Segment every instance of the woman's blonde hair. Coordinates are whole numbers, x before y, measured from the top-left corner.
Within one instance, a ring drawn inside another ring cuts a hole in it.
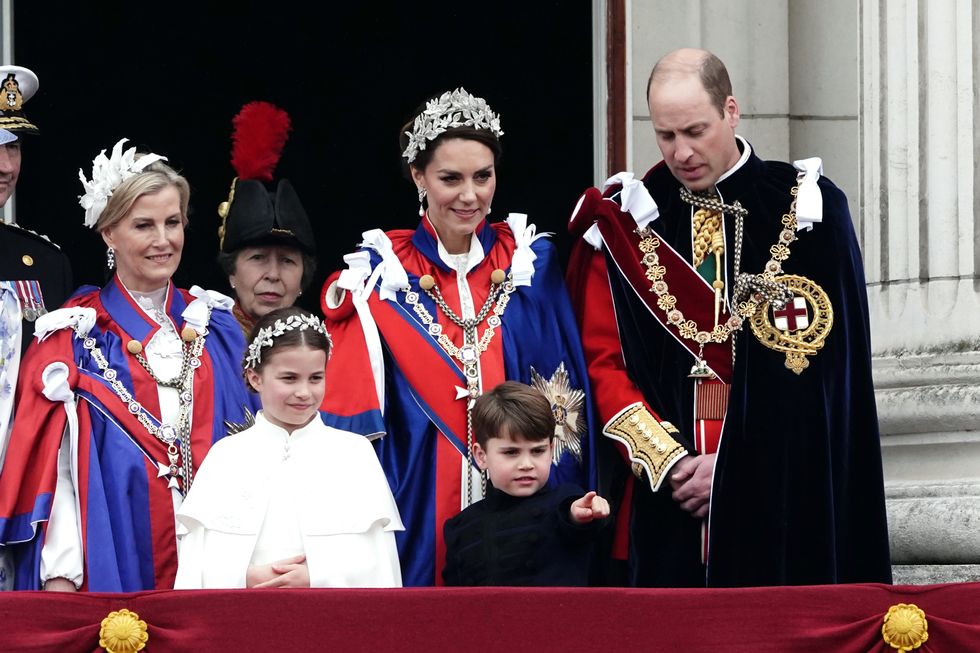
[[[95,229],[100,232],[113,227],[127,215],[136,201],[142,196],[159,192],[172,185],[179,193],[181,221],[185,226],[188,222],[188,210],[190,189],[187,180],[162,161],[156,161],[145,168],[139,173],[121,183],[113,192],[95,225]]]

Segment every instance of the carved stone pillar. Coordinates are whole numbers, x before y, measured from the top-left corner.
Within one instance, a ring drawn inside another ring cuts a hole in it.
[[[980,198],[977,193],[980,138],[978,127],[978,0],[862,0],[860,9],[861,225],[870,305],[876,388],[881,428],[893,559],[897,582],[935,582],[980,578],[980,273]]]

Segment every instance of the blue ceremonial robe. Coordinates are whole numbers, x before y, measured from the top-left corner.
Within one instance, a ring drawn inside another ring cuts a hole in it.
[[[109,385],[90,354],[70,328],[62,328],[29,348],[22,364],[14,426],[0,482],[0,544],[12,547],[17,561],[16,589],[40,589],[40,558],[57,480],[58,452],[67,425],[77,418],[77,493],[84,561],[84,589],[108,592],[128,592],[172,587],[177,565],[173,502],[167,479],[158,475],[158,463],[168,463],[166,446],[145,429]],[[239,326],[228,310],[213,310],[199,367],[194,373],[191,444],[194,469],[200,464],[212,443],[226,435],[225,420],[244,422],[244,406],[258,407],[254,395],[246,392],[241,373],[241,360],[245,345]],[[130,339],[146,345],[160,327],[134,301],[115,278],[104,288],[81,287],[65,306],[94,308],[98,321],[89,333],[125,386],[155,420],[160,414],[157,384],[125,348]],[[47,399],[42,393],[44,369],[58,361],[68,366],[68,384],[75,396],[75,405]],[[183,327],[182,311],[193,297],[171,286],[165,310],[180,334]]]
[[[430,585],[440,582],[444,558],[443,523],[461,510],[461,462],[467,456],[466,399],[457,399],[457,387],[466,388],[461,364],[443,349],[406,298],[408,289],[458,347],[463,342],[462,332],[419,287],[419,277],[431,274],[451,309],[461,315],[456,275],[439,257],[437,237],[427,219],[415,230],[388,231],[392,253],[407,274],[407,286],[396,291],[394,300],[380,298],[383,277],[375,279],[366,304],[380,336],[383,372],[383,405],[379,398],[367,351],[370,334],[349,293],[339,307],[323,304],[336,349],[328,364],[324,420],[334,426],[372,436],[385,435],[375,444],[407,530],[398,537],[404,585]],[[479,363],[485,391],[505,380],[532,381],[532,368],[547,382],[563,364],[572,387],[585,392],[585,401],[577,417],[582,427],[580,460],[567,450],[555,461],[551,483],[569,482],[593,488],[595,484],[593,441],[588,432],[592,418],[586,372],[577,328],[552,245],[540,237],[530,243],[534,274],[529,285],[518,285],[510,295],[498,327]],[[496,268],[510,273],[517,244],[508,224],[481,224],[476,233],[485,256],[467,275],[476,314],[482,308],[491,288],[490,275]],[[385,257],[372,248],[367,269],[375,272]],[[478,330],[481,336],[488,325],[484,319]]]

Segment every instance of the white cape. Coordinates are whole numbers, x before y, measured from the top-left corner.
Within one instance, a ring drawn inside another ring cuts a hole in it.
[[[362,436],[328,427],[316,416],[311,423],[290,433],[270,423],[260,411],[252,428],[218,441],[207,454],[177,515],[180,528],[179,564],[175,588],[244,588],[248,564],[259,563],[263,546],[293,547],[305,553],[312,587],[401,587],[401,574],[393,532],[404,528],[385,476],[371,444]]]

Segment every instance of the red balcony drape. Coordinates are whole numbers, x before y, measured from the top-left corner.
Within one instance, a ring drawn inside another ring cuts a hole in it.
[[[482,651],[660,651],[864,653],[894,651],[881,640],[882,619],[892,604],[913,603],[926,612],[928,637],[920,652],[980,652],[980,583],[925,586],[864,585],[696,590],[501,588],[442,588],[386,590],[295,590],[161,591],[125,594],[0,593],[0,651],[97,652],[100,623],[110,611],[127,608],[149,624],[146,651],[255,651],[300,650],[347,651]]]

